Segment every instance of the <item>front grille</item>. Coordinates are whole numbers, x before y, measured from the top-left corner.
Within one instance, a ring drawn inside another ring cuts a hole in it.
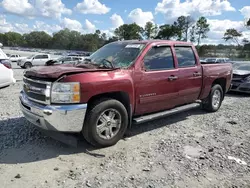
[[[37,79],[32,79],[25,77],[23,79],[24,83],[23,88],[24,93],[26,94],[29,99],[39,103],[45,104],[49,104],[50,102],[50,95],[51,82],[44,81]]]

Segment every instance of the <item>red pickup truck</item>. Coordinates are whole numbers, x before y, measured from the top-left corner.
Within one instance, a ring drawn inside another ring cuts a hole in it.
[[[226,93],[229,90],[232,78],[232,68],[231,64],[211,64],[201,65],[195,47],[190,43],[173,41],[155,40],[148,41],[119,41],[108,44],[98,50],[83,62],[76,65],[63,65],[52,67],[35,67],[26,71],[23,78],[24,84],[23,89],[20,94],[20,105],[25,118],[37,126],[46,130],[64,132],[81,132],[87,141],[93,145],[101,147],[110,146],[116,144],[123,136],[132,123],[140,123],[193,108],[200,104],[205,111],[214,112],[219,109]]]

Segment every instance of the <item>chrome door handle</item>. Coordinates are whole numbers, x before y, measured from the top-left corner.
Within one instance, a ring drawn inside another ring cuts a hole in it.
[[[172,76],[168,77],[169,82],[170,81],[173,81],[178,79],[178,77],[176,76],[170,75]]]
[[[192,74],[194,75],[192,76],[196,77],[201,76],[201,73],[197,72],[196,72]]]

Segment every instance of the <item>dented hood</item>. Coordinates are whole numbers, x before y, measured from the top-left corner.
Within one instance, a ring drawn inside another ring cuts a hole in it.
[[[47,78],[58,78],[62,76],[63,75],[78,73],[90,72],[103,71],[107,71],[107,69],[99,69],[94,66],[90,65],[86,65],[79,67],[61,65],[59,66],[48,66],[38,67],[34,67],[26,71],[25,74],[26,77],[30,77]]]

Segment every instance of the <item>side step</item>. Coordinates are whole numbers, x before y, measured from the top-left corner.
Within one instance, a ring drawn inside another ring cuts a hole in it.
[[[133,123],[138,124],[144,123],[150,121],[161,118],[167,116],[182,112],[199,107],[201,105],[198,103],[194,103],[190,104],[178,107],[168,110],[156,113],[143,116],[138,117],[133,119]]]

